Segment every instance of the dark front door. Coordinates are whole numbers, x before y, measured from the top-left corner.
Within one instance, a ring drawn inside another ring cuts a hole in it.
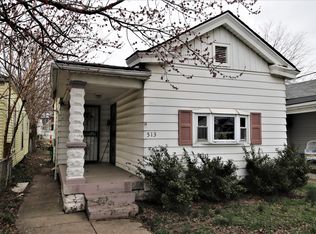
[[[100,106],[85,105],[84,120],[84,142],[87,144],[85,150],[85,161],[88,162],[97,162],[99,159],[99,128],[100,110]]]
[[[114,165],[115,165],[116,161],[116,113],[117,115],[116,107],[116,103],[114,104],[112,104],[110,108],[110,163]]]

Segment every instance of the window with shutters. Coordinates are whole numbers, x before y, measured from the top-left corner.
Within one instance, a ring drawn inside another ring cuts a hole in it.
[[[230,144],[247,143],[249,142],[248,133],[250,130],[248,126],[248,120],[249,116],[243,115],[234,114],[230,115],[224,114],[214,114],[210,113],[206,114],[195,113],[193,120],[193,136],[194,144]]]
[[[214,44],[214,53],[213,55],[214,59],[214,63],[215,65],[228,66],[229,64],[229,46],[225,44],[221,44],[218,43]]]

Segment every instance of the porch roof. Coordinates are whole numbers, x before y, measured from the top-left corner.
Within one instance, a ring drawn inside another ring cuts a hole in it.
[[[141,89],[143,86],[143,81],[149,79],[151,72],[145,69],[125,67],[91,63],[86,63],[67,61],[63,61],[57,60],[51,64],[51,76],[53,91],[53,98],[58,97],[63,98],[66,94],[69,89],[69,82],[72,80],[78,80],[86,82],[87,84],[91,86],[115,89]]]

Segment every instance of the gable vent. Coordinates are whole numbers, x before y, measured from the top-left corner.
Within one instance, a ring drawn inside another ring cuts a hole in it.
[[[227,64],[227,47],[225,46],[215,46],[215,62],[218,63],[223,64]]]

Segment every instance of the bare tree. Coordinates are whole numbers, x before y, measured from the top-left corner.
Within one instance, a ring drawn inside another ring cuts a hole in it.
[[[0,111],[5,111],[6,118],[5,120],[3,142],[3,154],[5,161],[3,164],[2,173],[3,180],[5,186],[10,176],[11,166],[11,160],[12,150],[18,129],[26,115],[26,112],[30,121],[30,125],[36,126],[36,122],[43,112],[52,109],[51,105],[49,77],[47,73],[48,69],[48,63],[52,57],[41,50],[37,44],[22,46],[24,45],[19,45],[23,50],[23,54],[15,50],[9,45],[4,44],[2,40],[0,43],[1,53],[0,57],[1,75],[5,77],[5,82],[7,83],[6,90],[2,93],[0,93],[0,100],[6,104],[6,108]]]
[[[253,7],[257,0],[142,0],[130,2],[129,0],[110,0],[106,1],[98,0],[3,0],[0,4],[0,31],[2,38],[8,40],[11,44],[19,49],[17,45],[21,39],[31,43],[35,42],[44,50],[55,56],[57,55],[66,56],[78,56],[83,50],[102,50],[106,51],[110,48],[119,48],[126,39],[134,49],[137,49],[138,43],[141,42],[147,46],[151,47],[167,39],[178,35],[186,30],[192,25],[210,18],[220,11],[227,5],[234,5],[243,7],[252,13],[259,13]]]
[[[310,49],[307,45],[306,40],[306,33],[302,32],[295,33],[290,31],[286,26],[281,23],[274,23],[270,22],[266,23],[259,28],[259,34],[269,43],[290,61],[301,70],[309,69],[307,62],[306,64],[306,59],[309,53]]]

